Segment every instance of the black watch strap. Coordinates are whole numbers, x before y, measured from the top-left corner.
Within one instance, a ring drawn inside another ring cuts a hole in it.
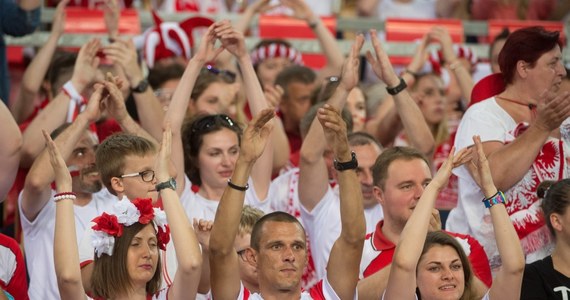
[[[355,152],[352,152],[351,155],[351,160],[347,162],[339,162],[335,159],[333,163],[336,170],[341,171],[355,169],[358,167],[358,163]]]
[[[391,95],[396,95],[398,94],[406,88],[407,88],[407,85],[405,81],[401,76],[400,78],[400,82],[397,86],[393,87],[386,87],[387,92]]]
[[[144,79],[140,81],[135,87],[131,88],[131,91],[135,93],[143,93],[148,89],[149,85],[149,83],[147,79]]]

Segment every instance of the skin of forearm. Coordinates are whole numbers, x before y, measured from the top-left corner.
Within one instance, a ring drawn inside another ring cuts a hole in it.
[[[505,145],[493,153],[487,154],[491,171],[496,187],[500,190],[505,191],[509,189],[522,179],[532,165],[540,150],[548,137],[549,133],[540,129],[535,126],[531,125],[528,129],[511,143]]]

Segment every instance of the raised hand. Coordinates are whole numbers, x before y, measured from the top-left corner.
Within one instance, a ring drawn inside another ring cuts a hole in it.
[[[54,12],[51,33],[58,36],[59,37],[63,35],[65,27],[66,15],[65,9],[70,0],[63,0],[58,3],[56,8]]]
[[[118,39],[119,30],[119,26],[120,8],[117,0],[105,0],[103,8],[104,14],[104,19],[108,34],[109,34],[109,38],[114,39]]]
[[[89,123],[96,122],[101,117],[101,113],[104,109],[103,98],[105,93],[105,88],[103,84],[94,84],[94,91],[91,95],[89,99],[86,107],[84,111],[82,111],[80,115],[82,115],[86,117]]]
[[[437,172],[431,181],[430,185],[434,185],[437,189],[441,189],[446,186],[453,169],[471,160],[471,156],[472,150],[468,148],[461,149],[456,155],[454,146],[450,152],[446,160]]]
[[[332,148],[336,158],[340,161],[350,161],[350,150],[347,137],[347,131],[346,124],[338,111],[329,104],[326,104],[318,110],[317,117],[323,128],[326,140],[328,141]]]
[[[372,42],[373,47],[375,51],[375,56],[369,50],[366,54],[367,60],[371,65],[374,72],[388,87],[393,87],[397,86],[400,82],[400,80],[396,74],[391,63],[387,54],[382,48],[375,29],[371,29],[370,34]]]
[[[570,116],[570,94],[568,91],[558,92],[554,86],[551,90],[544,91],[539,98],[537,106],[535,123],[541,129],[549,132],[558,128],[563,121]]]
[[[270,85],[266,85],[264,90],[264,94],[265,98],[268,103],[269,107],[273,108],[277,107],[280,103],[284,94],[284,90],[281,86],[277,85],[274,86]]]
[[[427,47],[430,41],[430,37],[429,33],[423,36],[420,42],[416,48],[414,55],[412,58],[412,61],[408,65],[406,69],[411,72],[416,73],[418,73],[423,67],[427,59]]]
[[[107,113],[120,123],[123,120],[128,117],[128,113],[126,109],[125,101],[122,93],[120,89],[122,83],[117,78],[113,77],[111,73],[107,73],[107,79],[103,83],[105,90],[105,98],[103,101],[103,106]]]
[[[137,54],[136,49],[132,41],[127,41],[119,39],[116,39],[114,43],[111,44],[104,47],[103,51],[107,58],[110,59],[113,64],[120,66],[123,72],[129,81],[131,87],[136,86],[143,78],[142,71],[138,63],[137,58]]]
[[[171,155],[172,133],[169,123],[164,130],[161,143],[159,152],[155,162],[154,170],[156,176],[157,182],[162,182],[167,181],[170,177]]]
[[[214,30],[215,36],[222,42],[222,47],[229,51],[233,55],[238,58],[249,55],[246,47],[244,37],[242,33],[233,28],[229,20],[224,20],[214,24]]]
[[[270,4],[270,0],[258,0],[254,2],[254,3],[247,6],[247,10],[249,10],[255,14],[258,14],[263,13],[272,9],[279,6],[280,5],[272,5]]]
[[[268,122],[273,118],[275,114],[273,109],[269,108],[261,111],[248,125],[243,134],[240,150],[240,158],[248,162],[256,161],[263,153],[273,126],[273,124]]]
[[[472,156],[471,164],[466,164],[470,170],[474,180],[481,189],[486,196],[490,196],[495,194],[497,190],[493,181],[490,169],[487,158],[484,152],[480,136],[476,135],[473,138],[475,149]]]
[[[360,56],[360,52],[364,43],[364,36],[360,33],[356,38],[347,57],[344,62],[343,68],[342,69],[341,80],[339,85],[346,90],[349,91],[356,87],[359,81],[358,75],[359,75]]]
[[[439,26],[434,26],[429,33],[431,39],[436,40],[441,44],[444,61],[447,63],[453,63],[457,58],[457,57],[453,49],[453,44],[452,39],[447,29],[447,28]]]
[[[311,9],[306,3],[304,0],[280,0],[281,4],[289,8],[293,11],[293,16],[296,18],[308,21],[311,21],[314,16],[314,14]]]
[[[209,244],[210,234],[213,227],[213,221],[210,221],[202,219],[197,220],[199,219],[194,218],[193,221],[193,227],[197,237],[198,241],[202,247],[202,250],[205,251],[209,250]]]
[[[61,154],[55,143],[51,138],[49,134],[44,130],[42,130],[46,143],[46,145],[50,158],[50,162],[55,174],[56,189],[60,192],[72,192],[72,179],[71,175]]]
[[[202,63],[205,63],[210,61],[214,61],[215,59],[224,49],[223,47],[215,48],[216,34],[215,36],[214,27],[217,23],[211,25],[201,38],[200,44],[193,58]]]
[[[99,39],[92,39],[81,47],[74,68],[72,78],[72,82],[77,91],[81,92],[94,81],[96,77],[98,72],[98,68],[100,60],[97,56],[97,52],[100,50],[101,44]]]

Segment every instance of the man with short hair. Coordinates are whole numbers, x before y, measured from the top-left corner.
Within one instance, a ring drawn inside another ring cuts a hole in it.
[[[265,298],[294,299],[352,299],[356,297],[355,287],[358,280],[358,267],[365,228],[361,196],[355,171],[356,158],[351,156],[346,136],[346,127],[337,111],[327,106],[323,111],[319,112],[319,119],[332,146],[335,155],[345,168],[339,167],[338,180],[340,187],[342,231],[331,252],[327,276],[308,293],[301,290],[301,277],[307,261],[306,235],[302,226],[295,217],[283,212],[275,212],[261,218],[253,228],[251,239],[251,248],[246,249],[246,261],[257,269],[260,292],[252,294],[244,288],[236,274],[238,257],[233,245],[239,222],[239,208],[243,205],[245,186],[252,165],[262,152],[270,129],[266,124],[272,112],[253,121],[244,134],[244,139],[236,168],[220,202],[210,240],[210,260],[212,276],[212,295],[218,299],[261,299]]]
[[[301,147],[302,140],[299,126],[302,118],[311,106],[311,96],[316,84],[316,73],[312,70],[304,66],[293,65],[285,69],[278,74],[275,84],[282,87],[284,91],[279,107],[279,111],[285,131],[289,140],[291,157],[294,157],[294,155]],[[298,161],[290,161],[294,166],[298,165]]]
[[[373,170],[374,185],[373,192],[375,197],[382,207],[384,212],[384,220],[380,221],[373,232],[367,235],[367,239],[364,246],[360,270],[362,277],[371,277],[363,280],[359,283],[359,295],[363,297],[369,296],[380,297],[385,289],[396,244],[405,225],[413,211],[425,188],[432,179],[431,170],[427,158],[416,149],[407,147],[395,147],[386,150],[379,156],[374,165]],[[475,274],[483,283],[476,281],[479,290],[483,296],[492,279],[487,257],[481,245],[473,238],[467,235],[447,232],[458,240],[468,255]],[[438,212],[435,208],[432,213],[433,217],[430,223],[430,230],[440,230],[441,226]]]

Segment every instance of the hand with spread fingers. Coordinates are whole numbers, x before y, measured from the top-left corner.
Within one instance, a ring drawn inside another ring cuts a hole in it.
[[[279,1],[285,6],[293,10],[293,16],[296,18],[300,19],[305,20],[309,22],[314,18],[314,14],[311,9],[304,0],[283,0]]]
[[[268,108],[261,111],[248,125],[243,134],[241,143],[239,159],[248,162],[256,161],[262,154],[264,150],[273,126],[274,125],[270,122],[275,114],[273,109]]]
[[[122,93],[120,89],[121,83],[118,79],[114,77],[109,73],[107,73],[107,79],[103,83],[105,90],[107,94],[103,102],[105,110],[115,119],[120,123],[129,116],[127,111],[124,98]]]
[[[441,45],[443,56],[444,61],[447,63],[452,63],[458,59],[453,49],[453,42],[448,30],[444,27],[440,26],[434,26],[429,33],[431,39],[438,41]]]
[[[406,68],[406,70],[415,74],[419,73],[422,69],[427,59],[427,48],[430,42],[430,38],[429,33],[423,36],[421,40],[417,46],[413,57],[411,61]]]
[[[111,60],[114,64],[119,66],[126,77],[129,81],[131,88],[135,87],[144,77],[141,69],[138,63],[137,58],[137,54],[136,49],[132,41],[127,41],[120,39],[116,39],[114,43],[111,44],[104,47],[103,51],[107,58]]]
[[[552,87],[551,90],[546,90],[540,95],[536,109],[536,117],[535,121],[536,125],[543,130],[550,132],[560,127],[560,126],[570,115],[570,94],[568,91],[560,92],[555,91],[556,87]]]
[[[51,33],[58,36],[59,37],[63,35],[64,33],[65,28],[66,14],[65,9],[70,0],[63,0],[58,3],[58,4],[54,12],[52,24]]]
[[[369,50],[366,54],[367,60],[371,65],[374,72],[388,87],[393,87],[397,86],[400,82],[400,80],[395,72],[387,54],[383,49],[380,42],[375,29],[371,29],[370,32],[372,43],[375,52],[374,56]]]
[[[346,124],[342,118],[338,110],[327,104],[318,110],[317,117],[323,128],[326,139],[332,147],[334,153],[337,160],[342,162],[351,161],[351,154],[348,142]]]
[[[471,163],[466,165],[470,170],[474,180],[480,188],[481,188],[485,195],[492,195],[496,193],[497,189],[493,181],[488,161],[486,156],[484,152],[480,136],[477,135],[473,136],[474,145],[474,149],[472,152],[472,156]]]

